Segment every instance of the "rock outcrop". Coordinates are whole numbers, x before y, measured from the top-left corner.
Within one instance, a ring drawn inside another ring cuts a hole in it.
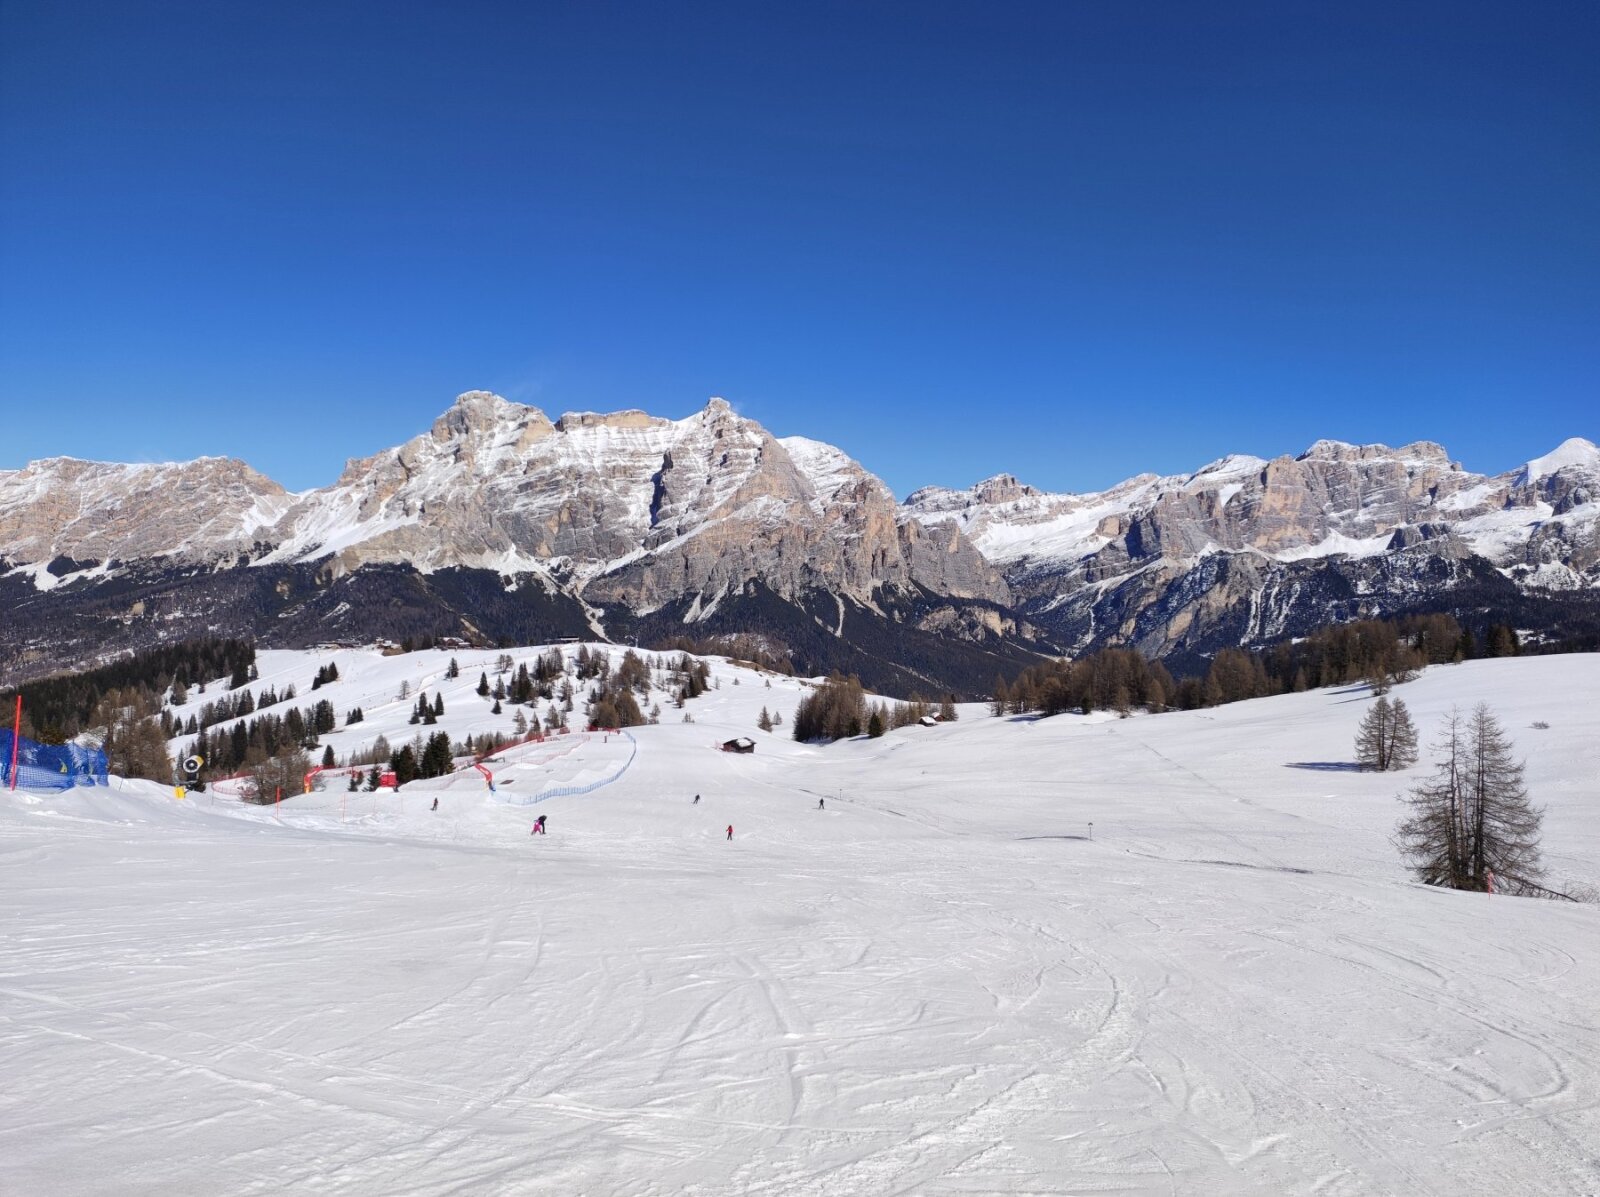
[[[294,495],[240,461],[213,457],[180,464],[122,465],[58,458],[33,462],[18,471],[0,471],[0,557],[18,565],[43,565],[58,559],[91,563],[164,557],[209,562],[247,554],[294,504]]]
[[[1575,438],[1544,457],[1497,476],[1468,473],[1437,444],[1422,441],[1398,449],[1321,440],[1297,457],[1228,457],[1182,477],[1142,475],[1098,494],[1049,494],[1002,475],[961,491],[930,487],[909,496],[903,511],[926,524],[952,523],[1005,571],[1021,614],[1073,650],[1125,643],[1155,656],[1204,652],[1226,643],[1259,643],[1322,623],[1415,606],[1421,597],[1469,585],[1477,590],[1505,582],[1529,591],[1600,589],[1600,448]]]
[[[1001,474],[965,490],[924,488],[900,505],[882,482],[837,448],[801,437],[776,438],[717,398],[684,420],[638,412],[547,414],[485,392],[466,392],[423,433],[398,447],[350,462],[332,485],[293,495],[241,462],[214,458],[173,465],[110,465],[59,458],[0,473],[0,592],[10,621],[0,632],[0,658],[34,662],[222,627],[268,639],[454,632],[480,637],[618,633],[653,638],[747,631],[805,649],[808,664],[876,669],[894,685],[933,691],[958,668],[963,686],[992,679],[997,658],[1125,644],[1171,660],[1199,659],[1227,644],[1259,644],[1338,620],[1431,606],[1517,612],[1553,628],[1600,594],[1600,449],[1579,438],[1499,476],[1469,473],[1431,441],[1394,448],[1320,441],[1295,458],[1227,457],[1184,476],[1139,475],[1099,493],[1053,495]]]
[[[689,631],[758,582],[761,594],[802,607],[821,594],[831,606],[846,601],[878,620],[923,623],[976,640],[1012,634],[995,609],[1010,603],[1010,590],[999,572],[952,525],[927,528],[903,512],[886,485],[836,449],[796,438],[783,443],[718,399],[684,420],[667,420],[638,411],[566,414],[557,419],[485,392],[464,393],[426,432],[391,450],[349,462],[333,485],[292,495],[241,463],[216,460],[158,467],[110,466],[59,459],[0,476],[0,556],[12,577],[27,576],[39,588],[57,585],[63,576],[128,577],[130,563],[174,569],[246,567],[256,571],[289,570],[278,585],[296,592],[308,564],[322,586],[380,567],[401,566],[426,574],[455,570],[484,571],[515,587],[565,597],[590,610],[590,629],[629,625],[670,607]]]

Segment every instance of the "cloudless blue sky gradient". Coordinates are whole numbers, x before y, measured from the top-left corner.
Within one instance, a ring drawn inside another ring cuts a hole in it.
[[[1002,470],[1055,490],[1099,488],[1139,471],[1182,472],[1228,452],[1297,453],[1315,439],[1441,442],[1471,469],[1505,470],[1575,434],[1600,438],[1600,3],[1578,2],[942,3],[172,3],[3,0],[0,25],[0,469],[58,453],[122,461],[237,455],[294,489],[332,482],[344,462],[420,433],[460,390],[484,387],[551,412],[635,407],[678,418],[718,393],[779,435],[800,433],[837,444],[904,493],[921,484],[963,485]]]

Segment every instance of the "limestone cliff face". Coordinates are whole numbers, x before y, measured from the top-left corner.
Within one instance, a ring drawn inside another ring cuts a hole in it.
[[[935,524],[926,528],[913,519],[897,525],[900,553],[905,561],[909,580],[941,594],[957,598],[985,599],[999,603],[1008,602],[1010,595],[1002,577],[956,528],[949,524]]]
[[[34,462],[18,471],[0,471],[0,556],[18,564],[48,563],[59,556],[85,563],[179,555],[206,563],[249,552],[295,499],[279,485],[236,460],[205,458],[182,464],[122,465],[57,458]]]
[[[1332,620],[1339,611],[1400,607],[1430,586],[1484,583],[1465,563],[1476,559],[1522,589],[1575,590],[1600,587],[1600,450],[1588,441],[1570,440],[1552,453],[1503,475],[1468,473],[1437,444],[1421,442],[1398,448],[1319,441],[1298,457],[1228,457],[1183,477],[1141,475],[1101,493],[1047,494],[1003,474],[964,491],[930,488],[910,495],[903,510],[925,523],[958,526],[1004,571],[1023,614],[1055,632],[1067,647],[1126,643],[1160,656],[1193,641],[1236,634],[1250,641],[1269,639],[1294,623],[1296,604]]]
[[[86,608],[126,616],[100,582],[181,572],[162,633],[204,608],[195,565],[214,578],[244,568],[278,572],[294,594],[330,585],[370,600],[372,574],[398,565],[436,576],[419,604],[444,602],[469,614],[500,602],[559,611],[562,629],[578,618],[732,623],[727,610],[759,593],[789,604],[806,637],[819,627],[837,639],[847,606],[887,626],[975,643],[1001,638],[1030,652],[1040,637],[1062,651],[1130,644],[1153,655],[1204,653],[1223,643],[1260,643],[1321,622],[1405,608],[1454,588],[1481,609],[1505,596],[1600,593],[1600,449],[1581,439],[1498,476],[1467,472],[1431,441],[1397,448],[1319,441],[1297,457],[1228,457],[1183,476],[1140,475],[1098,493],[1053,495],[1002,474],[964,490],[925,488],[898,505],[884,483],[836,448],[798,436],[779,439],[720,400],[679,421],[633,411],[548,415],[485,392],[466,392],[419,437],[347,465],[333,485],[293,495],[240,462],[213,458],[175,465],[110,465],[59,458],[0,473],[0,589],[57,604],[71,590]],[[456,567],[485,571],[462,592],[442,573]],[[215,594],[253,595],[249,583],[235,578]],[[523,629],[509,608],[499,626]]]
[[[1009,601],[1006,584],[962,535],[936,534],[941,552],[923,551],[924,531],[915,520],[901,519],[895,499],[882,482],[830,447],[776,439],[717,400],[699,416],[687,421],[661,457],[638,550],[590,575],[583,591],[596,602],[622,601],[647,610],[686,594],[699,594],[708,602],[754,578],[786,597],[816,588],[870,603],[878,587],[916,585],[954,597]]]
[[[1006,583],[956,528],[925,529],[903,514],[885,485],[832,447],[794,443],[796,453],[718,398],[685,420],[667,420],[636,411],[567,414],[552,422],[544,413],[485,392],[468,392],[421,435],[394,449],[351,461],[332,486],[293,496],[238,462],[213,460],[168,467],[109,466],[61,459],[0,476],[0,553],[18,565],[56,558],[213,561],[251,551],[258,566],[328,561],[335,577],[377,564],[402,563],[427,571],[461,565],[535,577],[599,605],[619,603],[639,613],[691,596],[703,607],[753,579],[785,598],[818,588],[869,604],[881,586],[915,587],[956,598],[1008,602]]]

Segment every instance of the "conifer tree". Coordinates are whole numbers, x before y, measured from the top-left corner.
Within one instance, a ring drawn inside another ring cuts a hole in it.
[[[1390,673],[1387,660],[1381,659],[1373,662],[1368,671],[1368,684],[1372,693],[1379,696],[1386,695],[1392,687],[1394,681]]]
[[[132,688],[112,688],[99,700],[90,716],[90,726],[105,728],[102,747],[107,756],[110,771],[123,776],[165,781],[172,777],[172,763],[166,747],[166,737],[155,714],[160,709],[158,696]]]
[[[408,744],[399,749],[390,759],[390,770],[395,774],[397,786],[402,786],[418,777],[419,764],[414,749]]]
[[[1489,630],[1486,645],[1486,652],[1489,657],[1505,657],[1518,655],[1520,648],[1519,638],[1513,628],[1505,624],[1495,624]]]
[[[448,733],[439,732],[429,737],[419,761],[419,777],[424,778],[432,778],[446,775],[453,770],[453,756]]]
[[[1412,813],[1398,827],[1397,844],[1412,863],[1413,872],[1423,883],[1459,889],[1536,892],[1542,870],[1538,851],[1543,812],[1531,805],[1523,780],[1523,764],[1512,760],[1510,742],[1486,704],[1480,704],[1468,718],[1453,709],[1435,747],[1439,755],[1433,776],[1414,788],[1406,799]]]
[[[1009,686],[1003,677],[997,677],[993,687],[993,695],[991,707],[992,713],[996,716],[1002,716],[1007,713],[1011,699]]]
[[[1404,701],[1380,696],[1359,725],[1356,743],[1356,756],[1363,768],[1376,771],[1403,770],[1417,760],[1417,734]]]
[[[285,797],[303,792],[305,775],[310,770],[310,759],[300,747],[291,745],[275,755],[259,757],[249,769],[244,795],[245,800],[260,804],[273,803],[281,792]]]
[[[860,735],[869,719],[864,693],[858,678],[853,676],[846,678],[835,673],[804,697],[797,708],[792,727],[793,738],[802,742],[819,739],[829,740]]]
[[[1388,732],[1387,747],[1388,763],[1386,767],[1395,770],[1404,769],[1416,763],[1418,756],[1418,734],[1404,701],[1397,698],[1391,704],[1391,724]]]

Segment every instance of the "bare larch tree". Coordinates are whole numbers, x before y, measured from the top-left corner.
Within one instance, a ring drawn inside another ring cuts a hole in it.
[[[1404,769],[1417,761],[1417,732],[1403,700],[1379,697],[1363,719],[1359,727],[1356,743],[1357,758],[1364,769],[1383,771]]]
[[[1523,764],[1512,759],[1510,742],[1486,704],[1479,704],[1467,718],[1453,709],[1435,746],[1439,756],[1433,776],[1416,786],[1406,798],[1412,812],[1398,827],[1397,842],[1419,880],[1428,884],[1476,891],[1541,892],[1539,846],[1542,811],[1530,804],[1523,780]]]

